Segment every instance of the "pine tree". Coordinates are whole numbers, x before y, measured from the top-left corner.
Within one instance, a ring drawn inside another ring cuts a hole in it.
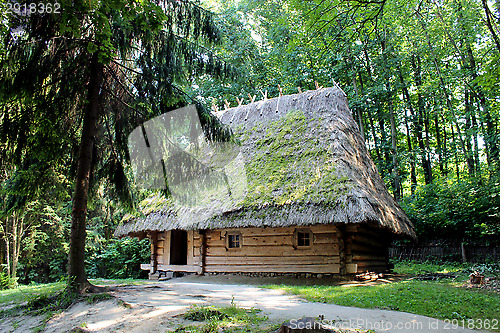
[[[124,167],[128,157],[126,139],[131,130],[150,118],[189,103],[188,97],[179,88],[194,76],[208,74],[218,77],[232,74],[232,69],[206,48],[220,40],[220,33],[213,21],[211,13],[186,0],[158,0],[131,2],[123,0],[85,1],[61,0],[58,13],[53,12],[12,14],[8,18],[9,31],[4,40],[5,52],[0,54],[0,108],[2,112],[0,131],[0,143],[6,147],[0,158],[1,163],[9,161],[27,172],[35,167],[42,170],[53,165],[66,165],[75,180],[69,260],[69,290],[79,293],[96,290],[87,280],[84,266],[87,204],[92,184],[104,177],[113,184],[117,195],[125,205],[131,206],[132,202]],[[206,134],[213,139],[227,139],[229,134],[204,108],[197,107]],[[20,183],[15,196],[29,200],[30,189],[43,187],[43,181],[32,179]],[[8,209],[22,209],[23,201],[16,200]]]

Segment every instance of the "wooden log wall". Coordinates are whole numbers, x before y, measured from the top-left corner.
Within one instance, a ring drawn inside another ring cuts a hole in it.
[[[389,267],[389,260],[388,249],[391,242],[391,234],[384,230],[365,224],[352,224],[345,226],[345,231],[344,240],[346,244],[345,249],[347,273],[378,272],[385,272]]]
[[[339,246],[336,227],[332,225],[320,225],[309,227],[313,234],[312,246],[294,248],[294,232],[297,227],[269,228],[247,228],[220,230],[207,230],[205,235],[207,244],[206,249],[205,272],[239,272],[254,273],[258,272],[285,273],[307,273],[338,274],[340,270]],[[226,245],[226,233],[236,231],[241,233],[241,248],[228,249]],[[192,261],[196,264],[200,264],[201,243],[202,239],[200,235],[195,232],[194,237],[194,257]]]
[[[391,240],[390,233],[364,224],[353,224],[351,225],[318,225],[308,227],[313,233],[312,245],[308,247],[294,247],[294,233],[296,229],[305,229],[300,227],[262,228],[243,228],[216,230],[188,231],[187,236],[187,265],[170,265],[170,254],[171,232],[157,232],[152,260],[160,271],[175,270],[202,273],[238,273],[256,273],[260,272],[275,273],[351,274],[369,271],[382,272],[387,270],[389,262],[388,249]],[[227,247],[226,233],[240,232],[241,247],[233,249]]]

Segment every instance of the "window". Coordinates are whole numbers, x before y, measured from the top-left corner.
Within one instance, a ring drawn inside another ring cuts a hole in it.
[[[241,234],[238,232],[231,232],[233,233],[228,233],[226,234],[227,242],[227,248],[231,249],[232,248],[240,248],[241,246]]]
[[[296,229],[294,235],[294,244],[296,248],[299,247],[309,247],[312,245],[313,241],[313,233],[309,230],[311,229]]]
[[[299,231],[297,237],[297,245],[300,246],[310,246],[310,233],[308,232],[303,232]]]

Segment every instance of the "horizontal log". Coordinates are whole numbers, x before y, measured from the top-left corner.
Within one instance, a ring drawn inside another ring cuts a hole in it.
[[[193,258],[188,258],[187,264],[190,265],[200,266],[201,264],[201,262],[200,257],[193,257],[195,258],[191,257]]]
[[[380,255],[370,255],[364,254],[362,255],[354,255],[352,258],[353,261],[384,261],[388,260],[388,256]]]
[[[159,248],[163,248],[165,243],[165,241],[163,240],[158,240],[156,246]]]
[[[357,233],[360,225],[358,224],[347,224],[345,227],[345,232],[350,233]]]
[[[379,266],[383,266],[387,267],[388,263],[385,261],[381,260],[379,261],[356,261],[355,263],[357,264],[359,268],[362,267]]]
[[[213,265],[248,265],[255,264],[278,265],[288,264],[292,265],[325,264],[337,264],[341,261],[339,257],[329,256],[311,256],[289,257],[244,257],[214,256],[206,256],[206,263]]]
[[[374,247],[366,244],[354,242],[352,242],[351,245],[351,249],[354,254],[359,253],[369,253],[384,254],[388,251],[386,247]]]
[[[356,243],[361,244],[368,245],[372,246],[376,248],[385,248],[388,246],[383,241],[378,238],[374,237],[373,238],[361,235],[354,235],[351,240],[352,244]]]
[[[293,246],[244,246],[241,248],[234,251],[229,251],[224,247],[207,247],[207,254],[213,256],[274,256],[272,257],[281,256],[298,256],[321,255],[326,255],[333,256],[338,255],[338,246],[334,244],[313,244],[311,247],[294,249]]]
[[[388,235],[392,233],[386,229],[385,228],[378,225],[368,224],[360,224],[360,228],[359,231],[362,232],[364,231],[372,233],[376,233],[380,234],[381,233]]]
[[[362,226],[356,234],[357,235],[359,235],[370,238],[374,238],[379,239],[381,243],[390,243],[391,239],[391,235],[386,231],[385,230],[369,228],[364,228]]]
[[[155,254],[156,253],[158,255],[163,255],[164,253],[164,249],[162,248],[156,248]]]
[[[359,233],[363,233],[367,235],[377,236],[381,236],[390,235],[387,231],[380,228],[378,228],[374,226],[369,226],[365,224],[347,224],[345,228],[345,232],[347,233],[351,233],[355,234]]]
[[[277,235],[259,236],[243,236],[241,240],[244,246],[282,246],[286,245],[293,246],[293,235],[291,234],[289,235],[281,235],[275,236]]]
[[[358,273],[369,272],[385,272],[388,270],[388,266],[386,265],[382,265],[384,266],[372,266],[362,267],[358,267],[357,271]]]
[[[338,274],[340,271],[340,265],[336,264],[330,264],[326,265],[206,265],[206,272],[227,272],[229,273],[236,272],[257,273],[262,272],[285,273],[311,273],[334,274]]]
[[[337,244],[338,242],[338,234],[334,233],[314,233],[313,231],[313,242],[316,244]]]
[[[205,236],[205,238],[210,239],[208,238],[216,239],[220,239],[222,234],[221,235],[221,230],[207,230]]]
[[[200,271],[200,267],[195,265],[159,265],[161,264],[157,265],[157,270],[164,271],[169,271],[188,272],[198,272]]]

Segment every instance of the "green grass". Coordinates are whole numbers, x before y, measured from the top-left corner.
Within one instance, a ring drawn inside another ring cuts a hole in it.
[[[64,282],[58,282],[56,283],[40,284],[24,285],[20,285],[15,288],[0,291],[0,306],[9,305],[18,305],[28,301],[33,298],[40,296],[45,296],[49,297],[63,290],[66,285]]]
[[[410,262],[404,262],[395,264],[395,271],[404,274],[413,275],[431,272],[447,273],[452,272],[457,272],[458,276],[455,280],[451,279],[446,279],[435,281],[404,280],[387,284],[336,286],[305,286],[271,285],[267,288],[284,290],[314,302],[332,303],[340,305],[364,308],[377,308],[394,310],[418,314],[440,319],[495,319],[500,320],[500,294],[482,290],[461,288],[460,286],[467,280],[469,273],[477,267],[459,264],[421,264]],[[486,276],[497,275],[496,265],[483,267]]]
[[[175,332],[196,333],[211,333],[219,332],[222,327],[224,332],[247,332],[262,333],[271,331],[278,328],[279,325],[270,325],[265,323],[268,318],[263,316],[258,315],[261,310],[253,308],[247,309],[236,307],[233,303],[229,306],[225,307],[201,306],[193,306],[183,315],[184,319],[200,323],[199,324],[185,325],[177,328]]]
[[[53,296],[64,290],[66,283],[64,282],[56,282],[56,283],[24,285],[20,285],[15,288],[0,291],[0,306],[11,305],[18,305],[36,298],[41,298]],[[148,283],[148,280],[128,279],[115,279],[111,280],[107,279],[91,279],[90,282],[94,284],[101,285],[127,284],[138,285]]]
[[[124,279],[103,279],[99,278],[97,279],[89,279],[89,280],[92,284],[104,286],[117,285],[141,285],[149,283],[151,283],[151,281],[147,279],[134,279],[130,278]]]
[[[487,277],[495,276],[500,278],[500,263],[477,264],[457,263],[431,263],[429,262],[421,263],[413,261],[396,261],[394,271],[399,274],[414,275],[429,273],[454,273],[458,274],[457,281],[463,281],[468,280],[470,272],[477,271],[483,274]]]
[[[338,305],[366,308],[381,308],[413,313],[441,319],[500,319],[500,295],[489,293],[460,289],[447,283],[412,280],[381,285],[348,287],[338,286],[271,286],[272,288],[281,289],[294,294],[299,295],[310,301],[339,304]]]
[[[400,274],[415,275],[429,273],[429,272],[436,273],[459,273],[465,271],[469,271],[472,266],[468,264],[456,263],[445,263],[441,264],[431,263],[420,263],[412,261],[401,261],[395,263],[394,271]]]

